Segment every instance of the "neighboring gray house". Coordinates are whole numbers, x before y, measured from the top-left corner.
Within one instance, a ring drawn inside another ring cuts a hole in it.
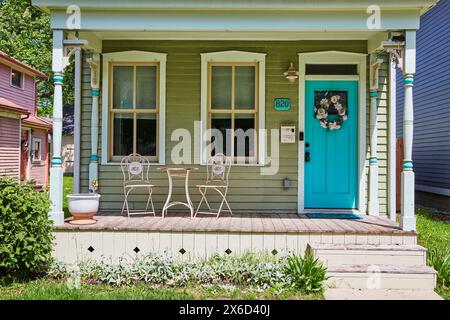
[[[416,176],[416,203],[422,205],[450,212],[450,0],[440,0],[437,5],[421,17],[421,26],[417,33],[417,72],[415,76],[414,95],[414,133],[413,156],[414,169]],[[403,78],[401,72],[397,72],[397,79],[397,137],[402,137],[403,101]]]

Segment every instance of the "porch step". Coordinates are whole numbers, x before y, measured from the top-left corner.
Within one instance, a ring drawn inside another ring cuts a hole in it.
[[[376,289],[372,290],[354,289],[327,289],[324,294],[325,300],[443,300],[443,298],[437,294],[434,290],[396,290]]]
[[[329,277],[325,285],[330,288],[349,289],[372,289],[421,290],[434,290],[436,283],[436,272],[433,268],[426,266],[411,266],[377,265],[369,264],[361,265],[344,265],[328,267],[327,272]]]
[[[308,249],[323,262],[326,267],[333,267],[343,265],[381,265],[404,266],[426,266],[426,248],[418,245],[365,245],[343,244],[309,244]]]

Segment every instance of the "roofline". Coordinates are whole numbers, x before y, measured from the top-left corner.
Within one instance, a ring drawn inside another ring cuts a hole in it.
[[[309,0],[297,1],[299,0],[283,0],[285,1],[271,0],[242,1],[234,0],[211,0],[207,1],[201,0],[158,0],[154,1],[144,0],[138,0],[131,2],[125,2],[118,0],[32,0],[33,5],[48,13],[52,10],[65,10],[72,5],[76,5],[85,10],[103,10],[107,9],[120,10],[165,10],[169,11],[174,10],[243,10],[310,10],[357,9],[366,10],[369,5],[373,5],[373,0],[362,0],[356,1],[334,0],[325,1]],[[421,9],[421,12],[425,12],[430,8],[435,5],[438,0],[378,0],[376,4],[385,9],[397,9],[414,8]]]
[[[22,114],[30,114],[30,111],[20,108],[13,107],[11,106],[7,106],[0,104],[0,110],[4,110],[15,113]]]
[[[34,75],[44,79],[44,80],[48,80],[48,77],[42,72],[34,68],[23,62],[22,62],[15,58],[0,50],[0,61],[5,60],[11,64],[19,67],[25,70]]]

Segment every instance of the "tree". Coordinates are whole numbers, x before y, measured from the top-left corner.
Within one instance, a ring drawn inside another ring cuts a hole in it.
[[[38,84],[38,111],[40,115],[44,115],[51,116],[53,104],[52,64],[52,32],[50,26],[50,18],[48,14],[31,5],[31,0],[0,0],[0,49],[15,58],[43,72],[49,77],[49,81],[43,81]],[[73,104],[73,63],[65,70],[64,104]]]

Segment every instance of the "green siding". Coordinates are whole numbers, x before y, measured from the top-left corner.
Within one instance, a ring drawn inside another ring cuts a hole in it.
[[[335,50],[366,53],[366,41],[275,41],[267,42],[257,41],[103,41],[103,53],[137,50],[167,53],[166,112],[166,162],[170,165],[170,152],[176,142],[170,141],[172,131],[178,128],[185,128],[193,133],[194,121],[200,121],[200,68],[201,62],[200,53],[233,50],[266,53],[266,129],[274,129],[285,123],[298,124],[298,81],[291,85],[282,75],[292,61],[297,65],[299,52]],[[295,212],[297,207],[297,174],[298,170],[297,159],[297,144],[281,144],[280,149],[280,170],[276,176],[260,176],[260,167],[232,167],[230,179],[229,201],[234,211],[272,211]],[[88,167],[90,152],[90,125],[91,99],[89,87],[90,73],[87,63],[83,63],[83,71],[81,137],[81,191],[87,191],[88,181]],[[123,201],[122,174],[119,166],[99,165],[99,190],[102,195],[101,210],[120,209]],[[385,91],[380,102],[379,158],[380,162],[380,192],[381,212],[386,212],[387,189],[386,184],[386,139],[387,135],[386,116],[387,95]],[[151,178],[156,186],[153,199],[157,210],[161,210],[167,193],[167,179],[165,174],[157,171],[157,166],[151,166]],[[194,185],[204,182],[205,171],[203,166],[199,171],[192,174],[190,182],[192,199],[196,204],[200,195]],[[272,106],[273,100],[278,97],[290,98],[292,103],[291,111],[275,111]],[[183,200],[184,191],[181,184],[174,189],[174,199]],[[142,194],[136,196],[132,203],[142,208],[147,198]],[[287,177],[292,181],[291,188],[287,190],[282,189],[282,180]],[[101,148],[101,130],[99,130],[99,148]],[[381,75],[386,75],[386,69],[382,70]],[[99,120],[101,126],[101,106]],[[268,145],[268,154],[270,154],[270,145]]]

